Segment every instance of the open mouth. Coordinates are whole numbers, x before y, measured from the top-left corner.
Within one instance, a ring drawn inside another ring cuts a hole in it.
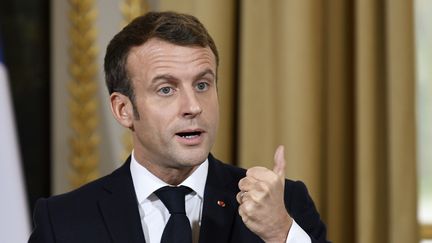
[[[186,139],[191,139],[197,137],[198,137],[203,133],[200,131],[193,131],[189,132],[182,132],[176,133],[176,135]]]

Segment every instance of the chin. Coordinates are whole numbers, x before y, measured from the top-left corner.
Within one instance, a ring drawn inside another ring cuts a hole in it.
[[[186,166],[195,166],[199,165],[206,160],[209,154],[209,152],[207,151],[200,150],[196,151],[184,151],[181,153],[177,154],[179,163]]]

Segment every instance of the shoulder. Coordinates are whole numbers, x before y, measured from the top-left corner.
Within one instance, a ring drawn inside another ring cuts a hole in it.
[[[305,184],[301,181],[294,181],[286,178],[285,183],[285,200],[288,209],[296,208],[304,206],[307,204],[313,204],[312,198],[310,196],[307,188]],[[313,205],[308,205],[311,206],[315,206]]]
[[[285,194],[284,196],[286,209],[300,227],[304,230],[314,239],[319,240],[319,242],[326,242],[326,227],[322,220],[320,215],[311,196],[308,191],[306,185],[301,181],[294,181],[286,180],[285,189]]]
[[[210,154],[208,158],[209,160],[209,173],[216,175],[219,178],[224,178],[224,180],[233,181],[233,182],[237,182],[242,178],[246,176],[246,169],[235,166],[231,164],[226,163],[216,158],[211,154]]]
[[[220,169],[230,173],[234,175],[241,175],[245,176],[246,172],[246,169],[238,167],[229,163],[225,162],[222,161],[216,158],[211,154],[208,156],[210,168],[215,169]]]
[[[42,198],[38,200],[35,206],[33,218],[34,224],[34,230],[32,234],[30,242],[55,242],[55,240],[60,242],[105,242],[109,241],[109,235],[107,234],[105,222],[103,215],[104,204],[106,212],[111,212],[111,209],[118,210],[128,209],[131,202],[135,202],[135,197],[128,161],[124,165],[110,174],[87,184],[79,188],[69,192],[47,198]],[[116,202],[124,202],[119,204]]]
[[[129,177],[131,181],[129,167],[129,163],[127,162],[119,168],[114,171],[110,174],[95,180],[69,192],[64,193],[57,195],[52,196],[48,198],[40,199],[52,208],[53,207],[68,207],[70,208],[75,207],[79,209],[86,205],[93,205],[98,200],[110,194],[110,189],[113,184],[123,184],[127,183]]]

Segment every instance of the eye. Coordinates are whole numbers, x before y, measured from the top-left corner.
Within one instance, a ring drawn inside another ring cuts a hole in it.
[[[159,94],[164,96],[168,96],[172,94],[174,91],[175,90],[171,87],[164,87],[160,88],[157,92]]]
[[[199,82],[201,83],[197,83],[196,87],[197,91],[204,91],[208,90],[209,84],[205,82]]]

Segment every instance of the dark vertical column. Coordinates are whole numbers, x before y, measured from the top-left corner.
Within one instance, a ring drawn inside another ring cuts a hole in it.
[[[0,31],[3,46],[5,63],[8,71],[18,132],[20,148],[28,194],[29,206],[32,210],[37,197],[49,196],[50,192],[50,77],[49,73],[50,59],[49,0],[15,0],[13,1],[0,1]]]

